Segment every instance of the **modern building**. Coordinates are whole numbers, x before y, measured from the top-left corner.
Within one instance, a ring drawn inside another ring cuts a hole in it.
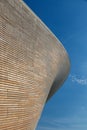
[[[34,130],[40,117],[42,111],[45,104],[49,99],[57,90],[62,84],[65,80],[69,72],[70,63],[66,51],[61,43],[39,18],[31,11],[22,0],[0,0],[0,130]]]

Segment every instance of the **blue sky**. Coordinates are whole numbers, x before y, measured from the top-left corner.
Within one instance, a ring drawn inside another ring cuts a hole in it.
[[[62,43],[66,49],[69,55],[71,63],[71,69],[70,74],[68,78],[61,88],[57,92],[48,102],[45,106],[40,120],[38,124],[38,126],[36,130],[82,130],[87,130],[87,0],[24,0],[29,6],[41,19],[51,30]]]

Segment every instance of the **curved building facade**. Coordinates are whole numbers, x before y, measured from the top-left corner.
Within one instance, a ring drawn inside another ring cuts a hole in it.
[[[52,33],[42,22],[24,3],[22,0],[0,0],[0,130],[34,130],[40,117],[41,113],[46,102],[57,90],[62,84],[66,78],[68,74],[70,65],[68,57],[66,51],[60,42]]]

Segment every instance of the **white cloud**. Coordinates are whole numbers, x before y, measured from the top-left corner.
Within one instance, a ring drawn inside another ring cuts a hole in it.
[[[58,128],[49,127],[47,126],[48,127],[42,126],[41,126],[36,129],[38,130],[58,130]]]
[[[59,118],[53,119],[55,118],[51,118],[49,119],[48,117],[47,124],[50,124],[45,126],[43,125],[38,127],[37,130],[74,130],[72,129],[78,130],[82,130],[82,129],[86,130],[87,129],[87,125],[86,121],[87,123],[87,118],[81,118],[78,116],[75,116],[71,117],[63,118]]]
[[[76,75],[70,75],[71,81],[74,82],[75,82],[81,85],[87,85],[87,78],[83,77],[80,77]]]

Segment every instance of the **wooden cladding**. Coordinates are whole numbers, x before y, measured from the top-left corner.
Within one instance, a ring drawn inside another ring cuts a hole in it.
[[[61,64],[65,66],[68,62],[68,59],[65,51],[61,44],[58,41],[54,36],[34,13],[20,0],[0,0],[0,130],[34,130],[39,119],[44,105],[52,85],[53,81],[54,81],[58,71],[60,76]],[[67,62],[63,62],[65,58]]]

